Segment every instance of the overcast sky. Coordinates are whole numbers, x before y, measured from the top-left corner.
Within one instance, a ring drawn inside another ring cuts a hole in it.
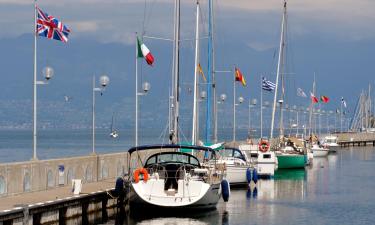
[[[174,0],[146,0],[146,19],[144,21],[145,3],[143,0],[70,0],[57,1],[39,0],[38,4],[44,11],[61,19],[72,31],[72,37],[88,38],[108,42],[115,42],[130,43],[134,37],[134,32],[142,30],[143,20],[146,26],[146,32],[154,35],[170,37],[172,33],[173,7]],[[373,26],[375,19],[375,1],[369,0],[288,0],[289,22],[294,36],[305,36],[312,35],[334,40],[347,41],[370,39],[375,38],[375,30]],[[214,0],[218,35],[223,32],[240,33],[249,43],[253,47],[263,49],[270,45],[277,44],[270,40],[268,36],[276,34],[275,29],[279,29],[281,16],[282,0]],[[33,0],[0,0],[0,37],[14,37],[26,33],[30,33],[33,25]],[[194,0],[182,0],[183,4],[182,23],[183,29],[194,31]],[[202,0],[202,17],[207,18],[206,7],[207,0]]]

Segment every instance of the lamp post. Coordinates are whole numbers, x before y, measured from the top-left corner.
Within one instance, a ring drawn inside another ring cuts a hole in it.
[[[98,92],[103,92],[108,84],[109,84],[109,77],[106,75],[102,75],[99,79],[100,87],[96,87],[95,76],[93,76],[93,80],[92,99],[92,155],[96,155],[95,148],[95,93]]]
[[[225,100],[226,102],[227,96],[227,95],[223,93],[224,94],[219,95],[221,96],[219,97],[220,101],[217,101],[217,104],[223,104],[224,104]],[[216,129],[215,133],[217,137],[217,131],[218,127],[217,122],[216,120]],[[215,114],[216,113],[218,113],[218,105],[217,106]],[[217,118],[217,114],[215,117]]]
[[[33,106],[33,155],[32,160],[38,160],[37,155],[37,85],[44,85],[48,84],[48,81],[52,78],[54,74],[54,69],[48,66],[44,68],[42,72],[44,77],[46,81],[38,81],[36,75],[34,77],[34,85],[33,99],[34,97]]]
[[[233,142],[237,141],[236,140],[236,112],[235,107],[238,106],[238,105],[243,103],[244,99],[241,95],[238,99],[239,104],[238,102],[238,104],[234,104],[233,122]]]
[[[249,98],[249,105],[248,120],[248,136],[251,137],[251,107],[256,105],[257,103],[257,99],[252,99],[250,100]]]
[[[139,111],[138,113],[139,103],[138,96],[142,96],[146,95],[151,88],[151,87],[150,83],[146,82],[145,81],[142,85],[143,92],[140,92],[138,89],[138,78],[136,78],[136,98],[135,115],[135,146],[138,146],[138,123]]]

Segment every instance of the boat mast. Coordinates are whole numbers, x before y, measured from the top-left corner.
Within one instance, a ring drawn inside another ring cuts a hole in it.
[[[311,99],[310,109],[309,120],[309,137],[312,133],[312,119],[314,108],[314,104]],[[313,88],[313,90],[312,90],[314,97],[315,95],[315,74],[314,72]]]
[[[173,130],[171,130],[170,139],[171,143],[175,144],[178,142],[179,138],[178,134],[180,133],[178,132],[179,124],[178,126],[179,120],[179,52],[180,30],[180,0],[175,0],[174,25],[174,39],[173,62],[173,71],[172,75],[173,87],[172,93],[173,91]]]
[[[232,130],[233,138],[233,142],[237,141],[236,140],[236,108],[235,110],[236,104],[236,67],[234,67],[234,73],[235,73],[233,77],[233,132]]]
[[[260,89],[260,118],[261,116],[260,121],[260,137],[262,140],[263,136],[263,76],[261,76]]]
[[[271,128],[270,139],[274,138],[273,137],[274,124],[275,118],[276,106],[278,89],[278,85],[280,73],[281,65],[284,49],[284,44],[285,46],[284,39],[285,20],[286,18],[286,6],[287,4],[285,0],[284,3],[284,9],[283,13],[281,29],[281,33],[279,49],[278,61],[277,70],[275,90],[273,106],[271,124]]]
[[[199,137],[197,132],[198,126],[197,118],[198,116],[198,105],[197,101],[198,91],[198,71],[199,51],[199,11],[200,9],[199,0],[197,0],[196,5],[196,25],[195,54],[195,58],[194,79],[194,88],[193,113],[193,117],[192,122],[193,120],[192,131],[192,143],[193,145],[197,145]]]
[[[208,66],[207,87],[207,100],[206,121],[206,143],[210,142],[211,136],[211,125],[212,121],[211,116],[212,116],[211,101],[214,100],[213,105],[214,111],[215,113],[216,103],[216,95],[215,86],[213,82],[213,46],[212,25],[212,0],[209,0],[208,3],[209,10],[208,23]],[[216,117],[214,113],[215,120],[214,139],[216,138],[217,140],[216,127]],[[211,93],[211,89],[213,89],[213,98],[212,100]]]

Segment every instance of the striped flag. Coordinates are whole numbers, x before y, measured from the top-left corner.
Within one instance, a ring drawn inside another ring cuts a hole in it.
[[[268,91],[273,91],[275,89],[276,85],[270,81],[268,80],[264,77],[262,77],[262,89]]]
[[[306,98],[307,96],[304,91],[300,88],[297,88],[297,96]]]
[[[141,42],[141,41],[137,36],[137,57],[140,58],[144,58],[146,61],[148,65],[152,66],[154,62],[154,58],[150,51],[145,44]]]

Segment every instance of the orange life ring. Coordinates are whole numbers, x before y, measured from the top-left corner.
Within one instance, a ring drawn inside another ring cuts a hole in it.
[[[259,145],[259,150],[262,152],[267,152],[269,150],[270,146],[269,142],[265,141],[267,140],[263,140],[259,143],[258,147]]]
[[[135,170],[134,173],[134,177],[135,183],[138,183],[140,179],[140,174],[144,175],[143,176],[144,183],[145,182],[147,182],[149,175],[146,169],[144,168],[139,168]]]

